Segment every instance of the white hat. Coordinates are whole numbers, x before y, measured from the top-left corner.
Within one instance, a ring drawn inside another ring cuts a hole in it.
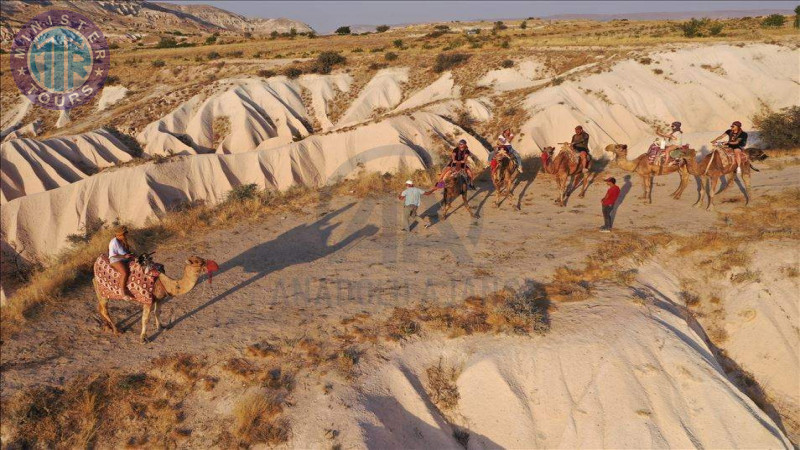
[[[414,184],[412,180],[408,180],[404,183],[407,185],[412,185]]]

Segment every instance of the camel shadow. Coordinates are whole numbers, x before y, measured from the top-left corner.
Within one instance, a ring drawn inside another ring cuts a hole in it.
[[[301,224],[283,233],[270,241],[259,244],[220,264],[220,269],[216,275],[220,276],[234,268],[242,268],[243,272],[254,274],[246,280],[215,295],[211,299],[187,312],[171,322],[169,329],[190,318],[227,297],[269,275],[291,266],[309,263],[325,257],[348,247],[367,237],[377,234],[378,228],[373,225],[367,225],[332,245],[327,244],[334,230],[344,223],[343,221],[333,223],[332,220],[357,204],[353,202],[327,214],[311,224]],[[154,339],[160,335],[161,329],[150,337]]]

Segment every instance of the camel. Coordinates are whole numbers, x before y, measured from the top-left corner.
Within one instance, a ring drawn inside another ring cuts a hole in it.
[[[621,144],[611,144],[605,147],[605,151],[613,153],[617,166],[624,170],[637,173],[642,178],[643,184],[643,194],[640,198],[648,203],[652,203],[652,189],[654,176],[666,175],[671,173],[678,172],[681,178],[681,184],[677,190],[670,195],[674,198],[679,199],[683,190],[681,186],[688,182],[689,173],[685,165],[666,165],[662,163],[656,164],[650,164],[647,154],[645,153],[632,160],[627,160],[627,145]],[[692,149],[684,150],[687,161],[691,162],[695,160],[696,151]]]
[[[170,296],[179,296],[187,293],[194,287],[197,281],[203,273],[212,272],[219,268],[214,261],[204,259],[196,256],[192,256],[186,260],[182,279],[174,280],[162,273],[158,276],[153,289],[153,301],[151,305],[143,304],[142,319],[142,325],[140,337],[142,343],[148,342],[146,331],[149,318],[151,311],[154,315],[157,331],[162,329],[158,315],[158,305]],[[114,335],[120,335],[117,327],[108,310],[108,303],[110,299],[101,295],[96,274],[94,275],[93,285],[98,301],[99,312],[106,326],[110,327]]]
[[[735,179],[736,167],[734,158],[726,156],[721,148],[717,147],[699,161],[695,160],[694,155],[688,159],[687,173],[701,178],[701,193],[694,207],[703,207],[703,197],[708,195],[708,202],[707,209],[714,210],[713,200],[715,195],[724,193],[733,183]],[[749,204],[750,196],[750,177],[752,168],[748,152],[743,155],[742,164],[742,178],[745,188],[745,205]],[[717,185],[721,178],[724,182],[727,174],[732,174],[731,179],[720,192],[715,193]],[[688,183],[688,176],[685,180],[682,176],[681,183],[676,193],[678,199]]]
[[[499,207],[500,203],[512,194],[514,183],[518,174],[516,160],[504,150],[499,150],[495,155],[496,165],[496,169],[490,174],[495,188],[496,196],[495,206]]]
[[[577,175],[581,175],[580,181],[583,186],[578,198],[583,198],[588,187],[589,176],[583,173],[579,157],[575,155],[567,143],[562,143],[561,151],[557,155],[553,156],[555,149],[554,147],[546,147],[542,149],[541,160],[542,158],[542,171],[547,174],[556,175],[559,191],[559,197],[555,202],[562,206],[566,206],[566,200],[571,192],[577,185],[579,179],[575,178]]]
[[[462,198],[463,204],[473,219],[475,215],[472,211],[468,203],[467,197],[468,189],[468,179],[466,174],[463,170],[455,173],[448,177],[445,181],[445,187],[443,191],[443,197],[441,203],[443,209],[442,212],[442,220],[447,219],[447,212],[452,202],[460,195]]]

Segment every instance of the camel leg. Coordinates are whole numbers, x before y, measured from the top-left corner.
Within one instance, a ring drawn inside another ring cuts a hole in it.
[[[750,174],[751,173],[747,172],[742,174],[742,178],[745,188],[745,206],[749,205],[749,203],[751,196]]]
[[[579,198],[584,198],[586,190],[588,189],[589,178],[588,173],[585,173],[583,177],[582,190],[580,194],[579,193]]]
[[[142,327],[140,337],[142,343],[147,343],[148,341],[146,334],[147,325],[149,318],[153,305],[143,305],[142,316]]]
[[[446,220],[447,216],[447,212],[449,208],[449,203],[446,201],[442,202],[444,203],[442,207],[442,221]]]
[[[642,194],[640,197],[641,200],[645,200],[647,199],[648,185],[648,177],[643,175],[641,178],[642,178],[642,183],[643,189]]]
[[[681,196],[683,191],[688,183],[689,176],[688,171],[683,170],[679,170],[680,182],[678,188],[671,195],[674,199],[678,200]]]
[[[104,321],[106,325],[110,328],[115,335],[119,334],[118,330],[108,310],[108,299],[100,295],[98,289],[96,280],[93,279],[93,284],[98,301],[98,307],[99,313],[101,317]]]
[[[707,209],[712,211],[716,210],[713,202],[717,187],[720,177],[711,177],[711,182],[709,188],[709,203]]]
[[[157,331],[162,329],[162,327],[158,313],[158,308],[159,302],[156,300],[154,300],[153,307],[153,313],[155,321]]]
[[[706,189],[707,177],[701,175],[696,178],[699,178],[700,184],[697,201],[693,205],[693,207],[700,208],[703,206],[705,195],[706,197]]]
[[[468,203],[467,197],[467,193],[465,192],[463,193],[462,194],[462,198],[463,204],[466,209],[472,218],[476,218],[470,207]]]

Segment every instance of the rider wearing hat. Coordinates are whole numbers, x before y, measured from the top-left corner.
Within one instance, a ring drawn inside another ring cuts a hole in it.
[[[731,128],[710,142],[714,144],[727,136],[728,140],[724,145],[729,148],[734,150],[736,164],[737,166],[737,174],[741,174],[741,164],[742,152],[744,149],[748,138],[748,134],[742,130],[742,123],[739,121],[735,121],[731,124]]]
[[[580,161],[584,172],[588,171],[589,161],[589,147],[588,149],[589,134],[583,130],[582,126],[579,125],[575,127],[575,133],[572,137],[570,144],[570,148],[579,155]]]
[[[119,287],[123,294],[130,297],[134,296],[128,289],[127,284],[129,273],[128,265],[134,256],[128,241],[128,227],[122,226],[116,230],[114,238],[109,242],[108,251],[109,262],[112,268],[121,274],[119,281]]]

